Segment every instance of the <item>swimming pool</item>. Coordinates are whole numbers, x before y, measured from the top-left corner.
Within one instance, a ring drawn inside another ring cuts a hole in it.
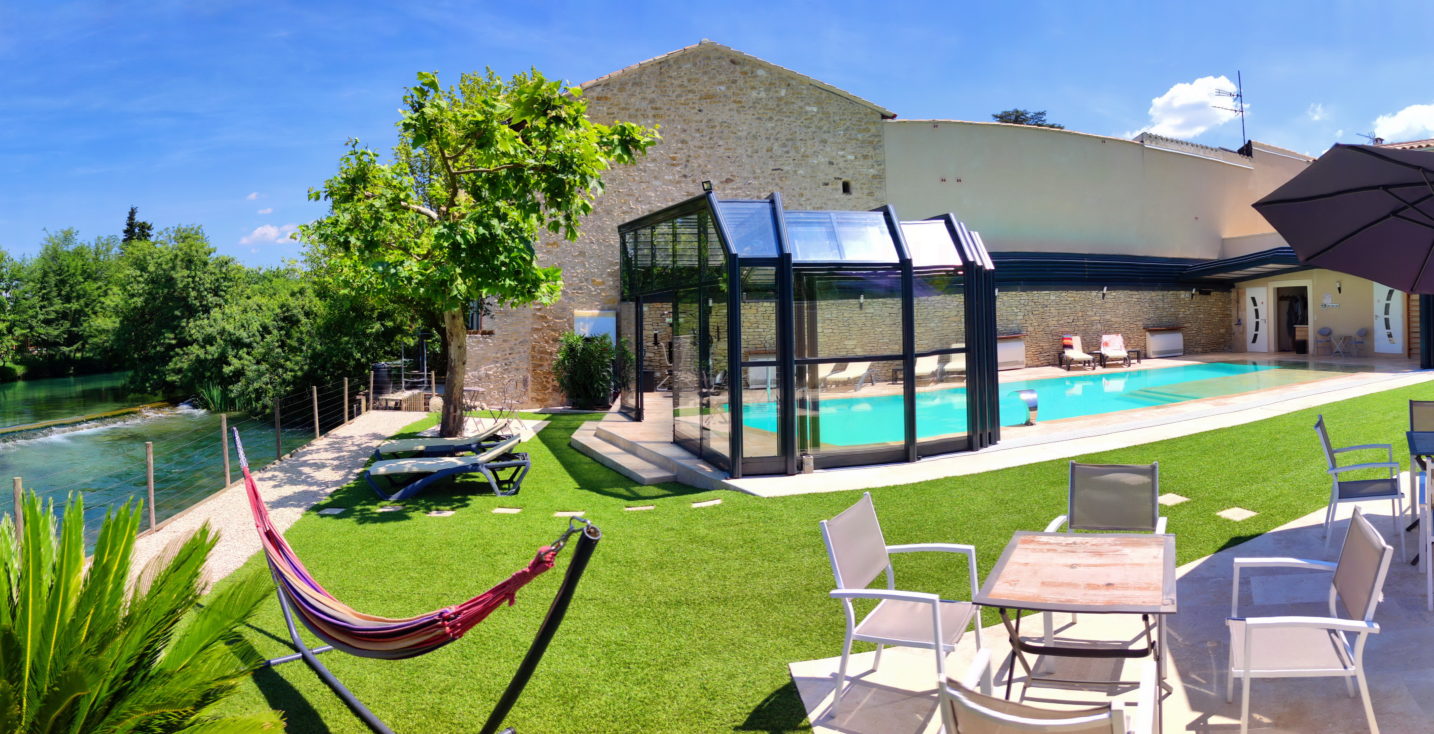
[[[1310,369],[1307,363],[1218,362],[1151,369],[1084,372],[1063,377],[1000,383],[1001,425],[1021,425],[1026,421],[1027,409],[1015,393],[1026,388],[1037,391],[1040,422],[1108,413],[1252,391],[1328,377],[1332,372]],[[903,397],[900,393],[865,396],[859,394],[848,397],[823,397],[819,413],[821,444],[851,446],[903,441]],[[965,388],[919,391],[916,400],[918,439],[965,433],[967,424]],[[749,428],[774,432],[778,430],[776,402],[758,402],[744,405],[744,424]]]

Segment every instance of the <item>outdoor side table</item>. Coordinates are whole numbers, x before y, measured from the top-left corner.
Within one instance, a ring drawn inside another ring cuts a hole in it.
[[[1434,432],[1426,431],[1406,431],[1406,437],[1409,449],[1411,484],[1411,496],[1410,501],[1418,507],[1421,502],[1423,493],[1429,490],[1424,485],[1423,472],[1416,472],[1416,467],[1422,469],[1426,467],[1428,461],[1434,460]],[[1416,512],[1416,519],[1406,528],[1406,532],[1417,527],[1419,523]],[[1417,564],[1419,559],[1417,552],[1410,562],[1411,566]],[[1421,554],[1424,549],[1420,548]]]
[[[1164,616],[1176,613],[1175,538],[1172,534],[1084,534],[1017,531],[1004,550],[998,562],[973,600],[976,604],[997,608],[1011,641],[1012,654],[1032,681],[1074,682],[1036,675],[1025,654],[1095,658],[1134,658],[1153,654],[1164,680],[1165,634]],[[1145,646],[1136,648],[1091,648],[1027,642],[1020,638],[1020,611],[1123,614],[1139,614],[1145,624]],[[1010,697],[1012,675],[1008,676],[1006,696]],[[1017,610],[1014,622],[1010,610]]]
[[[1127,349],[1127,351],[1130,355],[1133,362],[1136,363],[1142,363],[1142,350],[1138,349]]]

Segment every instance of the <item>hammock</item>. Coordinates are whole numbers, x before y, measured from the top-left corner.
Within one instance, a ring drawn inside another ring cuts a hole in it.
[[[390,618],[361,613],[337,599],[316,581],[271,522],[266,506],[250,471],[237,428],[233,435],[251,511],[277,590],[291,638],[299,653],[267,661],[271,666],[303,658],[376,732],[390,731],[317,660],[316,654],[335,649],[360,657],[396,660],[425,654],[453,642],[504,604],[513,605],[519,589],[554,566],[556,558],[572,534],[580,533],[580,545],[546,619],[519,670],[482,731],[495,731],[523,688],[559,624],[600,532],[583,518],[571,519],[567,530],[551,545],[543,546],[528,564],[489,590],[466,601],[411,618]],[[305,627],[328,646],[310,649],[301,641],[293,622],[294,613]]]

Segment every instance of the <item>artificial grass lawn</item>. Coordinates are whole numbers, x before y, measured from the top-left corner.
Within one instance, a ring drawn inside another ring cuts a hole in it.
[[[605,532],[563,627],[508,721],[521,732],[791,731],[809,728],[786,667],[789,662],[839,655],[843,628],[839,604],[826,596],[833,582],[816,523],[858,500],[859,491],[763,499],[732,492],[701,492],[679,485],[637,486],[568,447],[569,435],[592,415],[556,415],[538,437],[524,445],[534,464],[519,496],[494,498],[481,482],[466,481],[405,503],[403,512],[376,513],[382,503],[359,481],[343,488],[318,507],[353,507],[341,516],[305,515],[286,535],[309,569],[338,597],[364,612],[403,617],[462,601],[516,570],[567,525],[552,512],[580,509]],[[1313,425],[1316,413],[1324,413],[1335,445],[1392,442],[1401,461],[1408,399],[1434,399],[1434,386],[1421,385],[1334,403],[1245,425],[1081,457],[1082,461],[1117,463],[1161,462],[1161,490],[1191,499],[1165,510],[1183,564],[1325,506],[1329,485]],[[328,653],[322,659],[369,707],[399,732],[476,732],[502,691],[546,610],[567,561],[519,593],[517,606],[501,609],[461,640],[421,658],[392,662]],[[1039,530],[1065,509],[1066,459],[871,491],[889,543],[943,541],[975,544],[983,579],[1014,530]],[[363,732],[365,728],[301,661],[258,673],[226,707],[251,710],[265,705],[285,711],[292,732]],[[895,558],[899,587],[966,597],[964,558],[945,554],[910,554]],[[290,652],[277,602],[266,603],[245,635],[268,657]],[[1233,505],[1260,513],[1238,524],[1213,515]],[[268,576],[258,555],[229,580]],[[492,514],[494,506],[524,508],[519,515]],[[691,502],[716,498],[721,505],[693,509]],[[624,506],[655,504],[653,511],[628,512]],[[428,517],[433,509],[457,510],[452,517]]]

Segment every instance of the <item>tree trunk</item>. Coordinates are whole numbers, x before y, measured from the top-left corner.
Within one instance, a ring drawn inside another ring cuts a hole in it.
[[[463,400],[466,370],[466,354],[467,331],[463,310],[455,310],[442,313],[447,364],[445,392],[442,407],[440,435],[444,437],[455,437],[463,435],[464,421]]]

